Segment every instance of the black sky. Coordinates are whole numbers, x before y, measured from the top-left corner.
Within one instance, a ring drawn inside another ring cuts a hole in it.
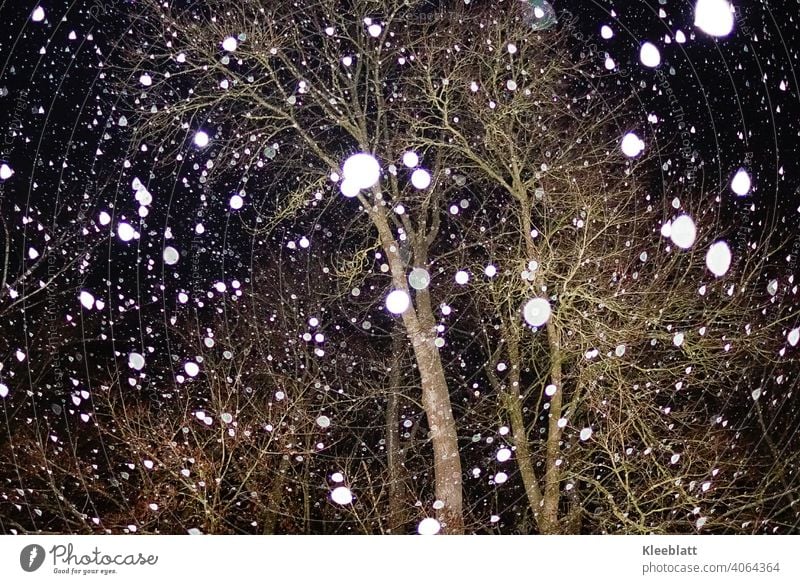
[[[87,226],[87,239],[100,245],[89,267],[71,274],[72,286],[90,288],[106,303],[103,320],[80,323],[85,342],[111,341],[113,349],[125,353],[131,344],[147,345],[151,337],[168,338],[169,315],[180,309],[175,300],[193,267],[187,261],[167,273],[160,262],[167,231],[185,250],[194,236],[197,208],[204,207],[205,242],[195,254],[203,268],[206,290],[224,278],[245,281],[249,276],[249,254],[256,243],[227,208],[228,193],[205,193],[174,180],[160,183],[148,217],[140,221],[130,188],[130,176],[148,179],[149,168],[124,168],[130,127],[120,126],[119,95],[115,94],[113,67],[135,0],[77,0],[69,3],[4,0],[0,8],[0,126],[3,136],[0,158],[14,169],[15,175],[1,185],[0,210],[17,237],[17,266],[25,262],[29,247],[42,248],[44,233],[57,233],[76,221]],[[753,189],[749,197],[723,197],[719,218],[741,247],[759,239],[769,229],[791,248],[800,245],[797,234],[800,176],[797,148],[799,134],[798,2],[733,1],[737,11],[735,30],[726,38],[713,38],[692,26],[694,3],[661,0],[616,2],[575,0],[553,2],[561,24],[571,29],[576,50],[591,53],[598,64],[611,57],[616,65],[604,82],[614,91],[635,97],[634,119],[619,132],[635,129],[652,145],[666,148],[662,160],[663,185],[681,185],[729,195],[731,177],[742,167],[752,176]],[[651,41],[662,53],[658,68],[644,67],[638,56],[642,43]],[[113,227],[128,220],[142,235],[129,245],[120,242]],[[97,218],[102,210],[114,216],[112,225],[101,226]],[[31,16],[39,4],[45,9],[45,20],[35,23]],[[613,38],[601,38],[602,25],[612,28]],[[78,305],[66,312],[80,320]]]

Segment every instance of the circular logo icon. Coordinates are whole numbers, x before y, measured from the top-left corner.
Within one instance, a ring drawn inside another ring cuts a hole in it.
[[[35,544],[24,546],[20,554],[20,564],[23,570],[27,572],[33,572],[39,569],[44,562],[46,554],[44,549],[42,546]]]

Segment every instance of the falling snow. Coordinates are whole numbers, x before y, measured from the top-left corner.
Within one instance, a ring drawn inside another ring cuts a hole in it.
[[[694,25],[711,36],[720,37],[727,36],[733,30],[734,24],[734,15],[732,7],[727,0],[697,0],[695,8],[694,21]]]
[[[644,42],[640,48],[640,59],[643,65],[647,67],[654,68],[659,66],[661,62],[661,57],[659,49],[653,44],[649,42]]]
[[[358,153],[349,157],[344,163],[342,169],[344,180],[359,189],[366,189],[370,188],[376,184],[380,177],[380,167],[378,162],[374,156],[366,153]]]
[[[635,133],[629,132],[623,138],[621,144],[621,148],[624,154],[629,157],[636,157],[644,150],[645,144]]]
[[[421,535],[435,535],[440,532],[441,528],[441,524],[436,519],[432,518],[425,518],[418,524],[417,529],[417,533]]]
[[[751,180],[747,171],[743,169],[739,169],[731,181],[731,189],[739,196],[747,195],[750,191],[751,187]]]
[[[139,353],[133,352],[128,355],[128,365],[133,369],[138,370],[142,370],[145,365],[145,361],[144,357]]]
[[[672,222],[671,227],[671,231],[669,236],[673,243],[680,248],[685,249],[691,248],[695,241],[697,234],[694,222],[690,216],[686,215],[681,215]]]
[[[336,503],[340,505],[348,505],[353,501],[353,496],[349,488],[344,486],[339,486],[332,490],[331,494],[331,499]]]
[[[725,241],[714,242],[706,254],[706,264],[708,268],[715,276],[720,277],[727,273],[730,267],[732,259],[731,251],[728,245]]]
[[[526,494],[537,486],[565,526],[566,510],[582,505],[580,532],[785,533],[796,531],[798,514],[788,495],[800,490],[797,422],[800,170],[794,147],[800,129],[795,64],[800,28],[792,8],[726,0],[638,3],[456,1],[453,7],[356,0],[349,13],[330,0],[264,3],[264,16],[235,4],[76,0],[69,8],[50,2],[3,6],[6,64],[0,83],[0,103],[7,115],[0,151],[1,258],[0,409],[8,430],[0,442],[0,532],[175,533],[449,533],[462,519],[468,533],[539,533],[543,527]],[[556,468],[562,490],[544,484]]]
[[[204,131],[197,131],[194,136],[194,141],[195,145],[201,148],[208,146],[210,139],[209,135]]]
[[[413,171],[411,177],[411,181],[414,187],[418,189],[423,190],[429,187],[431,183],[431,175],[427,170],[423,169],[417,169]]]
[[[410,298],[407,292],[403,290],[394,290],[386,297],[386,307],[392,314],[403,314],[410,306]]]
[[[529,325],[538,327],[543,325],[550,319],[551,313],[551,306],[548,300],[543,298],[535,298],[528,301],[523,308],[523,315],[525,320]]]

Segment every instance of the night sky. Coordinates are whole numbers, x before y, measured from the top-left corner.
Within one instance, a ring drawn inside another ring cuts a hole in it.
[[[779,215],[790,236],[797,183],[797,85],[798,18],[795,3],[737,1],[735,31],[721,39],[709,36],[692,25],[694,2],[554,2],[562,25],[567,24],[574,32],[576,46],[593,53],[599,62],[612,58],[617,81],[635,96],[639,127],[650,138],[674,153],[664,161],[665,175],[680,177],[707,190],[724,192],[738,168],[749,169],[756,214]],[[122,32],[136,2],[95,0],[68,3],[43,3],[45,19],[37,23],[30,18],[37,3],[3,2],[2,61],[1,75],[2,127],[7,129],[1,157],[13,163],[15,180],[3,183],[4,204],[32,205],[43,217],[69,219],[65,205],[73,205],[86,192],[93,213],[128,195],[116,192],[117,184],[99,184],[98,170],[105,165],[119,166],[124,157],[126,128],[120,127],[114,109],[119,103],[111,82],[118,72],[111,70]],[[660,48],[661,62],[657,68],[647,68],[639,60],[639,47],[648,40]],[[158,199],[146,223],[159,231],[171,223],[163,216],[170,204]],[[604,40],[600,28],[605,24],[613,29],[613,38]],[[223,215],[212,219],[221,230],[228,219]],[[113,249],[115,259],[123,250]]]
[[[173,362],[185,360],[175,346],[204,319],[226,318],[220,298],[239,295],[252,283],[254,250],[265,243],[249,229],[256,212],[247,198],[240,210],[230,202],[238,186],[206,188],[196,180],[205,159],[190,147],[180,169],[149,169],[146,156],[131,151],[131,130],[123,116],[128,97],[118,94],[126,72],[119,67],[119,47],[138,4],[133,0],[83,0],[67,1],[0,0],[0,162],[13,170],[13,175],[0,183],[0,210],[10,232],[10,265],[13,273],[26,269],[55,238],[70,266],[56,276],[58,292],[42,292],[6,314],[12,322],[0,355],[17,391],[29,389],[43,398],[34,416],[69,408],[75,387],[91,387],[111,377],[130,378],[130,351],[171,356]],[[660,174],[651,188],[675,184],[721,196],[717,220],[736,250],[769,240],[788,250],[773,262],[776,272],[796,273],[798,253],[792,253],[789,267],[783,259],[792,250],[800,250],[800,156],[800,59],[800,1],[734,0],[736,26],[728,36],[714,38],[693,25],[695,3],[683,0],[586,1],[552,1],[560,25],[571,30],[574,51],[589,55],[612,74],[603,81],[615,92],[631,96],[633,116],[620,122],[619,134],[635,130],[653,150],[661,149]],[[274,233],[287,251],[304,247],[316,226],[299,221]],[[173,374],[163,373],[133,382],[156,400],[164,399],[163,384],[190,373],[175,366]],[[134,200],[131,179],[156,180],[152,203]],[[739,170],[745,170],[753,183],[747,196],[731,197],[731,182]],[[653,68],[642,63],[640,49],[648,41],[658,48],[661,61]],[[22,295],[41,286],[47,272],[44,268],[17,289]],[[176,266],[163,262],[165,245],[181,254]],[[25,369],[29,361],[52,359],[44,372]],[[184,2],[186,10],[203,10],[202,2]],[[132,241],[119,231],[120,224],[130,224]],[[375,331],[381,331],[381,316],[374,317]],[[47,319],[54,302],[59,314]],[[53,390],[42,394],[43,383]]]

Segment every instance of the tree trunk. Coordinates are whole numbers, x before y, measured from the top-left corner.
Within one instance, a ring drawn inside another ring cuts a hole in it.
[[[386,437],[388,477],[389,482],[388,489],[389,504],[388,519],[390,533],[395,534],[400,533],[405,522],[405,516],[403,502],[405,491],[405,480],[400,444],[399,418],[400,386],[402,377],[400,369],[404,338],[396,334],[393,339],[392,352],[392,361],[386,413]]]
[[[444,369],[438,349],[435,345],[435,320],[427,289],[416,292],[415,306],[411,306],[401,315],[406,333],[412,345],[421,381],[422,404],[428,420],[430,436],[434,453],[434,478],[436,499],[445,505],[437,514],[445,534],[459,534],[464,532],[462,477],[456,428]],[[406,279],[406,266],[399,252],[399,247],[392,233],[383,207],[377,206],[370,211],[371,218],[378,231],[382,247],[387,256],[395,289],[404,291],[411,296]]]
[[[508,385],[501,383],[493,369],[493,362],[488,364],[485,370],[492,386],[499,394],[501,404],[508,416],[511,428],[511,437],[515,452],[515,457],[523,483],[527,500],[538,530],[542,534],[555,534],[561,532],[557,522],[551,515],[545,513],[544,505],[545,501],[541,485],[533,464],[533,456],[530,448],[521,400],[521,373],[522,367],[518,336],[512,325],[506,322],[502,326],[502,335],[506,342],[508,357],[511,366]]]
[[[435,498],[443,502],[444,506],[438,514],[445,533],[455,534],[464,532],[461,466],[460,462],[456,428],[444,372],[438,351],[433,342],[433,334],[427,334],[416,327],[407,331],[413,346],[422,384],[422,403],[428,419],[430,435],[434,452]]]
[[[562,414],[563,404],[563,384],[561,361],[561,351],[560,332],[551,319],[546,326],[550,351],[550,381],[556,388],[556,393],[551,397],[548,424],[548,432],[546,444],[546,462],[543,513],[545,522],[551,534],[560,533],[558,517],[559,505],[561,497],[560,487],[561,477],[560,467],[558,463],[562,453],[561,441],[562,429],[558,424]]]
[[[507,341],[509,359],[511,366],[510,385],[502,390],[501,395],[503,405],[509,416],[513,444],[515,448],[515,455],[525,490],[527,499],[540,533],[545,534],[551,534],[552,526],[543,513],[543,495],[536,476],[529,446],[527,432],[520,399],[520,376],[521,366],[518,340],[511,329],[507,326],[504,331],[504,336]]]
[[[548,415],[548,429],[546,443],[545,467],[542,512],[540,527],[542,533],[555,534],[560,533],[559,516],[561,471],[559,463],[562,453],[561,439],[563,430],[558,424],[562,414],[563,404],[562,344],[560,328],[554,322],[556,316],[552,316],[545,325],[549,354],[550,381],[556,388],[556,393],[551,397]],[[523,193],[516,197],[520,202],[520,214],[522,234],[529,259],[536,259],[536,249],[532,238],[530,216],[531,212],[530,199]],[[539,290],[544,283],[539,275],[535,281]]]
[[[267,497],[267,511],[263,523],[262,535],[271,535],[276,533],[277,522],[279,514],[279,509],[284,487],[286,475],[289,467],[289,456],[281,456],[278,468],[271,488]]]

